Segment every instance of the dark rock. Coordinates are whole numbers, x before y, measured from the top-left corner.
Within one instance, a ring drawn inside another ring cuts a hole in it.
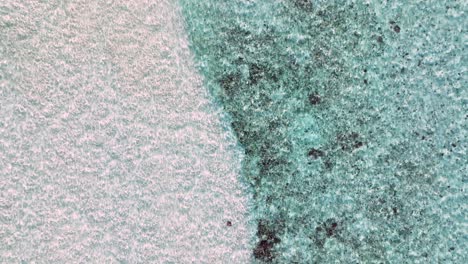
[[[363,142],[359,141],[358,142],[357,141],[355,145],[354,143],[354,148],[359,148],[363,146]]]
[[[309,95],[309,101],[312,105],[316,105],[320,103],[321,103],[321,99],[320,95],[316,93],[313,93]]]
[[[315,159],[319,158],[323,156],[324,156],[324,152],[320,150],[313,148],[310,151],[309,149],[308,155],[310,158]]]
[[[273,249],[275,245],[282,241],[277,237],[276,232],[272,227],[270,223],[265,220],[259,220],[257,228],[257,235],[260,240],[255,248],[253,252],[254,258],[262,260],[268,262],[272,261],[275,257]]]
[[[272,261],[274,258],[274,256],[272,250],[274,246],[274,243],[271,241],[265,240],[261,240],[257,245],[253,252],[254,257],[257,259],[264,260],[262,261],[268,262]]]
[[[350,151],[354,150],[363,146],[364,144],[360,138],[360,134],[353,132],[351,133],[339,134],[337,137],[337,141],[343,151]]]
[[[338,224],[335,222],[331,223],[330,225],[326,226],[327,236],[330,237],[334,236],[336,234],[335,231],[337,230]]]

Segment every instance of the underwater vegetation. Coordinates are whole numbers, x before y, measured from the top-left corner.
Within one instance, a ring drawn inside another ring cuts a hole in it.
[[[466,200],[463,192],[466,179],[466,137],[467,111],[466,52],[463,37],[468,27],[461,1],[355,1],[313,1],[309,0],[257,1],[252,0],[210,1],[181,0],[187,28],[200,72],[204,75],[206,85],[232,119],[231,125],[246,153],[243,168],[243,181],[251,187],[253,202],[252,214],[257,218],[257,232],[252,253],[257,261],[267,263],[335,263],[340,260],[350,263],[458,263],[466,258],[466,237],[463,233],[462,206]]]

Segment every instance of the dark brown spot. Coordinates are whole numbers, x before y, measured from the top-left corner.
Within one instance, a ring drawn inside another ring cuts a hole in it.
[[[268,262],[274,259],[274,254],[273,249],[274,245],[281,242],[281,241],[276,235],[275,231],[266,220],[259,220],[257,228],[257,235],[260,240],[253,252],[254,257]]]
[[[254,256],[256,259],[260,259],[264,261],[270,261],[274,259],[272,250],[274,245],[273,242],[266,240],[261,240],[257,245],[253,252]]]
[[[316,159],[320,157],[324,156],[324,152],[320,150],[313,148],[308,152],[308,156],[313,159]]]
[[[309,101],[312,105],[316,105],[320,103],[321,102],[321,98],[318,94],[314,93],[313,93],[309,95]]]
[[[335,232],[338,226],[339,225],[335,222],[334,222],[332,223],[330,224],[332,225],[327,225],[326,228],[327,236],[330,237],[334,236],[336,234]]]
[[[393,28],[394,32],[399,33],[401,29],[400,28],[398,25],[395,25]]]
[[[227,221],[226,225],[230,227],[231,225],[232,227],[232,222],[231,221]]]
[[[362,147],[364,144],[360,138],[359,134],[355,132],[350,132],[352,133],[338,134],[337,137],[337,141],[343,151],[351,151],[358,148]]]

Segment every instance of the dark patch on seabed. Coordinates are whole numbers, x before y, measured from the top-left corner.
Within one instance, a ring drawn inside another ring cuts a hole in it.
[[[232,126],[246,153],[243,168],[243,179],[253,193],[253,215],[257,216],[257,236],[253,242],[252,257],[262,263],[467,263],[466,234],[463,230],[466,174],[467,93],[465,37],[468,26],[461,1],[368,1],[328,1],[294,0],[273,1],[237,0],[180,0],[192,47],[208,88],[232,118]]]

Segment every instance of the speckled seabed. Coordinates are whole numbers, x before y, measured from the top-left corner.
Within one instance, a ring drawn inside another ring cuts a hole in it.
[[[251,251],[257,263],[468,263],[467,198],[467,140],[468,98],[467,65],[467,1],[441,0],[180,0],[192,49],[196,55],[197,65],[209,90],[232,118],[232,126],[245,151],[242,176],[253,195],[251,214],[256,221],[257,231]]]
[[[219,108],[213,105],[194,67],[178,7],[174,1],[157,0],[109,1],[38,1],[2,0],[0,4],[0,263],[248,263],[251,256],[246,216],[246,194],[238,181],[241,153],[230,127],[226,126]]]

